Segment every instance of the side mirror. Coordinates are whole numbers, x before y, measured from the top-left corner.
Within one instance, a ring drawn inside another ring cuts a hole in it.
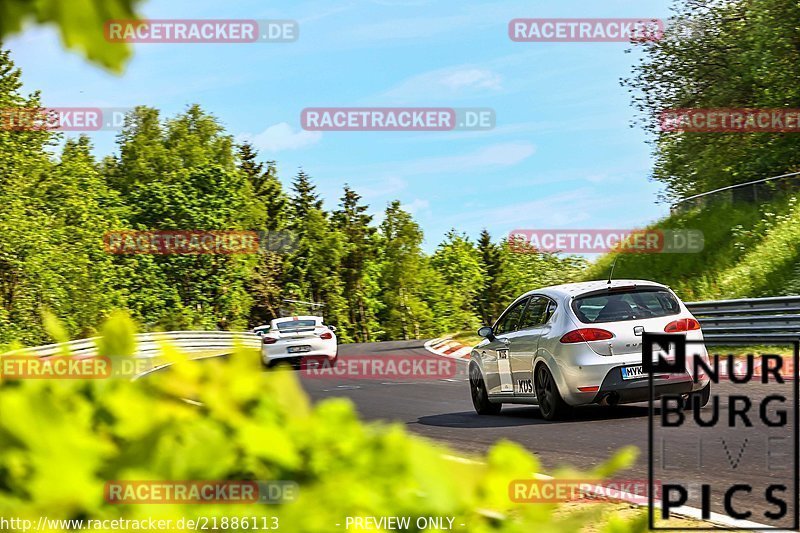
[[[489,326],[483,326],[477,332],[479,336],[486,338],[490,340],[494,337],[493,331],[491,327]]]
[[[331,325],[329,325],[328,328],[329,329],[333,332],[335,332],[337,328],[335,326]]]

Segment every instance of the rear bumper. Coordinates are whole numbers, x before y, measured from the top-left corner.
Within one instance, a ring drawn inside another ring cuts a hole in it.
[[[592,402],[599,403],[611,395],[616,396],[617,403],[627,403],[646,402],[650,397],[649,377],[626,380],[622,378],[621,366],[611,369],[606,376]],[[654,400],[664,395],[673,394],[677,395],[686,394],[702,389],[710,380],[706,377],[699,379],[696,384],[688,373],[680,374],[660,374],[653,377],[654,391]]]
[[[285,342],[279,341],[278,343],[262,345],[261,354],[262,359],[265,364],[273,360],[293,358],[316,357],[314,358],[324,357],[335,358],[338,351],[338,346],[335,341],[329,340],[310,339],[306,340],[294,340],[290,342]],[[289,352],[289,348],[298,348],[304,346],[310,348],[309,351],[301,352]]]
[[[337,360],[337,354],[332,354],[314,353],[310,352],[301,354],[278,354],[267,357],[262,352],[262,361],[267,367],[272,367],[278,364],[287,364],[298,369],[302,368],[306,365],[318,364],[324,361],[333,362]]]
[[[558,369],[558,376],[554,373],[562,396],[567,403],[574,406],[598,402],[607,394],[615,391],[620,394],[620,403],[647,401],[649,397],[648,375],[630,380],[623,380],[621,371],[622,367],[642,365],[642,352],[600,356],[587,346],[577,344],[561,345],[555,361]],[[671,374],[667,377],[653,376],[657,395],[674,393],[681,394],[702,389],[709,381],[708,376],[703,376],[695,383],[688,372]],[[706,348],[700,344],[698,353],[708,362]],[[595,391],[582,391],[582,389],[600,387]]]

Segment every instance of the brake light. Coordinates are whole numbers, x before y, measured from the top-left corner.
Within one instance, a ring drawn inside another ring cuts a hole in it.
[[[273,337],[264,336],[262,339],[263,344],[274,344],[276,343],[278,339]]]
[[[571,331],[562,336],[560,340],[561,343],[574,343],[586,341],[594,341],[607,340],[613,338],[614,335],[609,331],[597,328],[583,328]]]
[[[320,336],[321,339],[328,340],[333,338],[331,337],[333,337],[331,332],[325,331],[327,332],[323,332]]]
[[[700,329],[700,325],[698,321],[692,318],[686,318],[682,319],[679,319],[669,323],[664,329],[665,332],[670,333],[682,332],[687,331]]]

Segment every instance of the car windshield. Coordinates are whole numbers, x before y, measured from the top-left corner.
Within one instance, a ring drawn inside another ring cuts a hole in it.
[[[310,320],[297,320],[282,322],[277,324],[278,331],[283,331],[301,329],[313,329],[316,325],[316,321],[312,319]]]
[[[634,289],[634,290],[597,294],[593,294],[577,298],[572,302],[572,307],[579,320],[584,323],[597,323],[644,319],[660,317],[678,314],[681,310],[678,301],[669,291],[662,289]]]

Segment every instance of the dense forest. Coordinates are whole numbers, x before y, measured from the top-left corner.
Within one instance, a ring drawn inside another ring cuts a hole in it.
[[[117,138],[117,152],[96,161],[89,139],[46,130],[24,131],[0,130],[0,308],[0,343],[42,344],[48,341],[42,317],[53,315],[63,322],[72,338],[95,335],[95,328],[113,309],[126,309],[144,330],[214,329],[242,330],[267,321],[289,308],[294,312],[307,311],[284,300],[322,302],[325,320],[337,326],[341,341],[368,341],[424,337],[478,326],[482,322],[491,322],[517,294],[538,286],[572,280],[582,271],[584,260],[544,254],[511,252],[506,241],[483,232],[475,241],[453,229],[430,256],[422,251],[423,232],[397,200],[386,205],[380,221],[375,220],[357,192],[346,185],[335,208],[327,209],[310,176],[301,170],[285,185],[273,161],[262,161],[251,145],[237,144],[212,114],[194,104],[176,117],[165,118],[155,109],[140,106],[128,114]],[[103,241],[104,233],[122,230],[249,230],[291,236],[291,245],[252,254],[158,255],[123,255],[107,253]],[[7,110],[39,108],[40,94],[21,95],[20,72],[6,51],[0,57],[0,108]]]

